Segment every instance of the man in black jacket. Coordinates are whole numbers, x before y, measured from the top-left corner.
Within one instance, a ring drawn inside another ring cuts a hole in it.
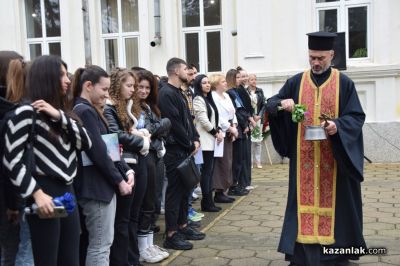
[[[186,100],[181,93],[181,87],[183,83],[187,81],[187,65],[184,60],[177,58],[171,58],[167,64],[168,83],[164,85],[159,94],[159,106],[162,116],[171,120],[171,130],[166,141],[166,154],[164,158],[168,181],[165,204],[166,238],[164,242],[164,247],[173,249],[182,250],[192,249],[193,245],[186,240],[200,240],[204,238],[205,234],[197,231],[187,225],[188,205],[188,191],[177,174],[176,167],[186,158],[191,154],[195,154],[198,150],[200,146],[199,137],[193,124]]]

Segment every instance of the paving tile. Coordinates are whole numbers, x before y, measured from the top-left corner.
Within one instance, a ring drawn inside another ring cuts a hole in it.
[[[230,250],[225,250],[221,251],[218,255],[220,257],[228,258],[232,259],[243,258],[253,257],[255,255],[255,251],[246,249],[228,249]]]

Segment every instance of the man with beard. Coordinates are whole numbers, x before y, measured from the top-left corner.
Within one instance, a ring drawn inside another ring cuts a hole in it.
[[[312,69],[296,75],[288,80],[278,94],[268,100],[267,106],[273,143],[279,154],[290,159],[288,202],[278,251],[284,253],[292,265],[348,265],[348,259],[358,259],[359,255],[354,254],[340,255],[323,254],[323,250],[330,249],[356,247],[367,248],[362,233],[362,201],[360,184],[363,180],[363,145],[362,128],[365,118],[353,81],[330,66],[334,55],[333,44],[336,34],[323,32],[308,33],[309,62]],[[327,140],[313,141],[304,139],[305,129],[308,125],[323,126],[327,135]],[[309,114],[302,124],[292,122],[291,112],[296,108],[295,104],[305,105]],[[324,114],[331,118],[326,122],[319,120]],[[281,108],[285,111],[278,112]]]
[[[179,164],[191,154],[195,154],[198,150],[200,146],[199,137],[194,126],[187,104],[186,100],[182,94],[180,89],[183,83],[187,81],[187,65],[184,60],[177,58],[171,58],[167,64],[168,83],[164,85],[159,94],[159,107],[161,112],[161,116],[168,118],[171,122],[171,129],[166,141],[166,152],[164,159],[168,181],[165,204],[166,237],[164,243],[165,248],[180,250],[185,250],[192,249],[193,245],[186,240],[200,240],[204,238],[205,234],[198,231],[187,225],[188,207],[188,191],[177,174],[176,169]]]

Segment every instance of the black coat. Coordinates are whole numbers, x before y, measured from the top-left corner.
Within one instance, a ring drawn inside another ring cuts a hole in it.
[[[75,190],[78,198],[82,198],[107,202],[107,203],[111,201],[114,195],[116,187],[125,177],[124,173],[130,169],[128,165],[123,161],[114,163],[108,155],[106,145],[100,135],[111,133],[106,125],[94,107],[85,99],[79,97],[76,99],[74,111],[76,114],[82,121],[92,141],[92,148],[85,152],[93,163],[93,165],[81,167],[81,173],[74,183]]]
[[[168,151],[168,147],[176,147],[189,153],[195,150],[194,141],[199,141],[199,136],[194,126],[188,107],[186,100],[179,89],[168,83],[163,86],[163,88],[159,94],[159,107],[163,118],[168,118],[171,123],[171,129],[166,141],[166,148]]]

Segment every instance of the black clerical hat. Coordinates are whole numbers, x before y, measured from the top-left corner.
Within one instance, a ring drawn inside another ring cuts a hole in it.
[[[336,33],[324,32],[319,31],[321,32],[318,32],[308,33],[308,47],[310,50],[314,50],[323,51],[332,50],[335,38],[337,36]]]

